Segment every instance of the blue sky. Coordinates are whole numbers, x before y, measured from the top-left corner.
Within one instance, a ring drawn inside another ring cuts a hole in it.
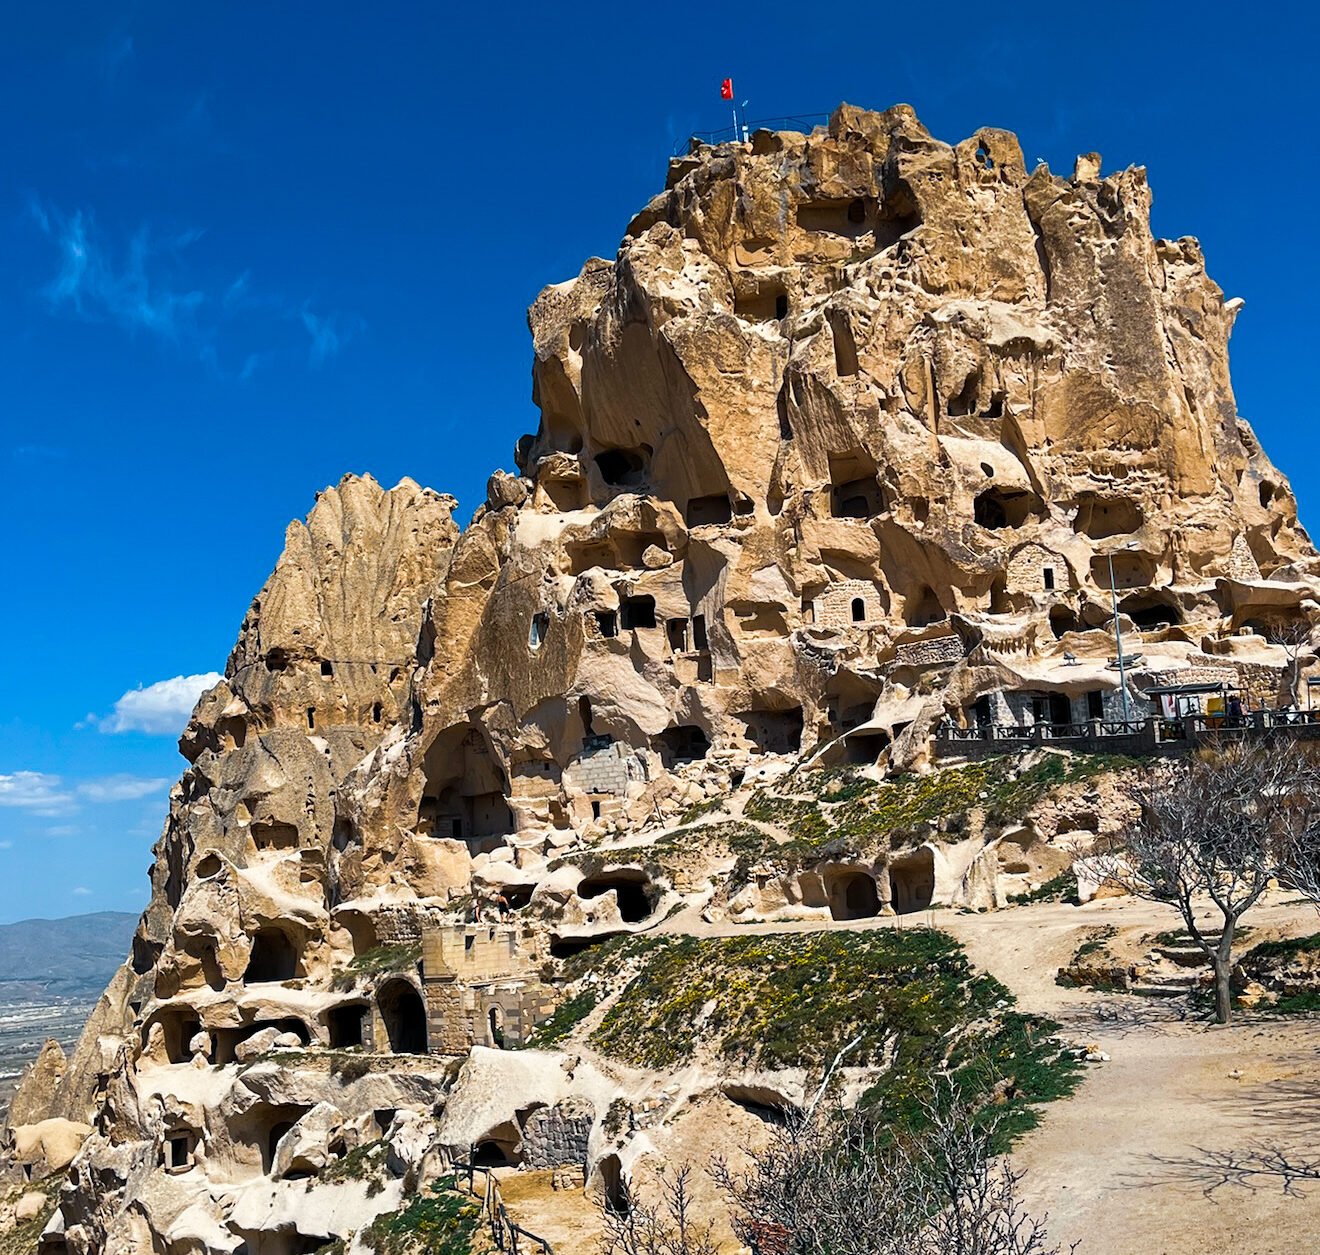
[[[405,475],[459,496],[466,518],[521,432],[535,428],[525,310],[542,285],[570,277],[590,254],[612,256],[629,217],[663,186],[666,159],[687,133],[725,124],[717,85],[729,74],[753,118],[829,111],[840,99],[877,108],[907,100],[937,136],[955,142],[983,124],[1017,130],[1026,154],[1067,173],[1077,152],[1100,150],[1107,170],[1137,162],[1150,168],[1157,233],[1200,236],[1217,282],[1247,302],[1232,343],[1238,403],[1297,490],[1309,521],[1320,498],[1311,413],[1320,164],[1315,159],[1317,17],[1309,6],[986,6],[597,5],[288,4],[100,3],[4,6],[0,21],[0,444],[7,611],[0,624],[0,920],[144,905],[147,867],[175,776],[182,686],[160,683],[220,670],[245,609],[277,555],[287,520],[306,513],[318,488],[353,470],[393,483]]]

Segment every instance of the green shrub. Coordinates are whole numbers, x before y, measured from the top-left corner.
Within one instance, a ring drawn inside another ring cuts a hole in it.
[[[455,1177],[441,1178],[431,1186],[429,1195],[419,1194],[403,1209],[376,1217],[361,1235],[365,1246],[379,1255],[470,1255],[480,1224],[480,1210],[472,1200],[457,1192]]]
[[[599,988],[593,985],[585,988],[561,1004],[549,1018],[537,1026],[529,1036],[525,1044],[526,1048],[544,1048],[555,1044],[566,1038],[581,1021],[587,1017],[600,1001]]]

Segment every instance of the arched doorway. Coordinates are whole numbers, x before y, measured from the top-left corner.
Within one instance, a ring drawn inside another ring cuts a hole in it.
[[[827,898],[832,919],[842,921],[877,917],[880,911],[880,902],[874,878],[863,871],[844,871],[827,877],[826,884]]]
[[[935,886],[934,855],[930,848],[922,848],[891,863],[889,869],[894,911],[899,914],[913,913],[929,908],[933,899]]]
[[[619,1216],[627,1216],[631,1210],[630,1194],[618,1154],[609,1154],[602,1159],[597,1167],[605,1210]]]
[[[377,1002],[392,1054],[428,1054],[428,1043],[425,1006],[420,995],[410,982],[399,977],[385,983],[378,992]]]

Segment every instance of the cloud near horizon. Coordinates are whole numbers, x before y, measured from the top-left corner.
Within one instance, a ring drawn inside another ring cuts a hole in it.
[[[103,719],[92,719],[102,732],[113,733],[139,732],[155,735],[179,735],[186,725],[200,696],[223,678],[219,673],[211,671],[187,676],[181,675],[126,692],[116,702],[112,713]]]
[[[53,773],[20,770],[12,773],[0,773],[0,806],[21,809],[41,817],[64,817],[77,810],[83,801],[95,804],[115,803],[137,800],[165,790],[172,782],[167,778],[138,777],[122,773],[73,782]]]

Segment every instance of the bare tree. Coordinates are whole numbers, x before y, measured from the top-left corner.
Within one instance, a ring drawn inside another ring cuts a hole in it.
[[[918,1134],[890,1137],[863,1113],[837,1109],[808,1121],[790,1122],[773,1137],[770,1146],[744,1172],[733,1172],[724,1161],[716,1161],[711,1171],[729,1199],[734,1233],[759,1255],[1058,1255],[1059,1247],[1049,1245],[1044,1225],[1025,1213],[1017,1193],[1022,1174],[991,1155],[995,1126],[987,1111],[979,1118],[946,1087],[932,1088],[923,1099]]]
[[[693,1202],[690,1189],[691,1169],[684,1165],[676,1173],[659,1173],[659,1201],[645,1201],[634,1195],[627,1182],[621,1183],[621,1198],[602,1201],[601,1208],[604,1231],[602,1241],[603,1255],[717,1255],[718,1247],[713,1235],[713,1221],[698,1222],[693,1216]]]
[[[1270,627],[1267,638],[1271,643],[1279,645],[1284,649],[1288,662],[1284,675],[1292,700],[1297,701],[1297,689],[1301,676],[1299,659],[1309,644],[1312,629],[1310,623],[1303,619],[1276,623]]]
[[[1195,944],[1206,954],[1214,974],[1215,1017],[1223,1025],[1231,1021],[1232,950],[1236,925],[1278,878],[1300,883],[1306,869],[1320,869],[1320,769],[1294,739],[1279,736],[1259,743],[1225,742],[1183,760],[1152,765],[1129,790],[1141,813],[1122,850],[1099,857],[1099,873],[1137,896],[1175,907]],[[1196,909],[1208,900],[1215,907],[1220,925],[1217,936],[1197,922]]]

